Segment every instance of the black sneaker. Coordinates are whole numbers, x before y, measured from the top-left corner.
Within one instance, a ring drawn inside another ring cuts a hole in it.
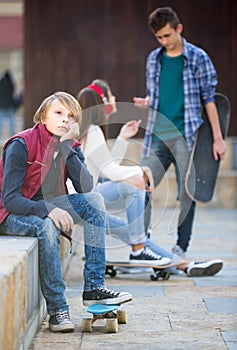
[[[142,251],[139,255],[135,256],[132,254],[130,254],[129,261],[132,264],[145,264],[149,266],[157,265],[158,266],[162,265],[166,265],[170,263],[171,259],[167,257],[162,257],[153,252],[150,248],[147,247],[142,250]]]
[[[54,315],[50,316],[49,321],[49,329],[53,332],[73,332],[75,328],[75,326],[70,320],[69,315],[70,314],[66,311],[62,312],[59,312]]]
[[[89,292],[85,291],[83,293],[83,304],[87,306],[94,304],[103,304],[108,305],[119,304],[127,302],[132,300],[132,296],[130,293],[124,292],[117,292],[109,289],[104,286],[104,287],[100,288],[96,290],[88,291]]]
[[[190,277],[210,276],[212,276],[219,272],[222,269],[223,265],[223,261],[219,259],[214,259],[204,262],[191,262],[188,266],[186,270],[187,275]]]

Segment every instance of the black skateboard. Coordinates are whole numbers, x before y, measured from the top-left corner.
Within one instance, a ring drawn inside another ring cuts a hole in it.
[[[212,149],[213,143],[212,131],[205,109],[204,109],[202,117],[203,117],[204,122],[198,131],[190,158],[188,169],[185,181],[185,185],[187,193],[194,201],[207,202],[212,199],[214,191],[219,168],[220,164],[220,160],[215,161],[213,155]],[[216,93],[215,100],[218,112],[221,130],[224,139],[226,137],[228,129],[231,109],[229,100],[226,96],[220,93]]]
[[[105,275],[110,275],[108,276],[115,277],[117,274],[117,269],[122,268],[120,267],[130,269],[132,270],[137,268],[146,269],[153,269],[153,273],[149,276],[152,281],[156,281],[160,279],[164,280],[168,280],[170,276],[170,274],[167,270],[168,268],[183,265],[184,261],[181,261],[177,263],[172,263],[164,265],[151,265],[139,263],[135,263],[128,261],[107,261],[106,264],[106,270]]]

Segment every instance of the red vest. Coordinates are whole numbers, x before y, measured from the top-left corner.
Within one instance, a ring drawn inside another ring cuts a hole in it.
[[[3,151],[11,141],[16,138],[22,138],[25,142],[28,153],[26,172],[22,188],[22,196],[31,199],[38,192],[48,173],[51,166],[54,153],[58,145],[59,141],[49,133],[43,124],[39,123],[32,128],[25,130],[10,138],[4,145]],[[56,196],[62,195],[68,192],[66,184],[67,176],[67,170],[62,159],[61,164],[61,169],[58,181],[57,183]],[[2,206],[2,202],[0,198],[0,224],[10,213]],[[0,160],[0,190],[2,186],[3,176],[3,167],[2,160]],[[80,143],[74,139],[73,144],[73,148],[77,147]]]

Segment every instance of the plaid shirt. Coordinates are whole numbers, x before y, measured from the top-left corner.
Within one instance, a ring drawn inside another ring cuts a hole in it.
[[[189,43],[183,38],[183,44],[184,66],[183,74],[184,90],[184,114],[185,136],[189,150],[191,150],[193,143],[195,134],[197,130],[203,122],[201,115],[202,111],[202,104],[215,101],[214,96],[217,83],[217,77],[215,68],[210,58],[205,51]],[[156,119],[159,103],[159,80],[161,68],[160,59],[160,55],[163,49],[165,48],[161,47],[149,53],[147,60],[146,69],[147,94],[150,98],[150,108],[147,121],[143,152],[143,157],[149,157],[152,140],[152,135]]]

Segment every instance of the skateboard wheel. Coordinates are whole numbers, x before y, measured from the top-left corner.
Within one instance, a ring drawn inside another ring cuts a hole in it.
[[[122,310],[118,310],[117,313],[117,317],[119,325],[120,324],[126,324],[127,322],[127,315],[126,311]]]
[[[158,279],[168,280],[170,276],[170,273],[166,271],[158,271],[156,272],[157,278]]]
[[[155,271],[155,273],[150,275],[150,277],[152,281],[156,281],[160,279],[167,280],[169,279],[170,275],[170,273],[166,271],[157,271],[159,270]]]
[[[82,332],[92,332],[92,325],[93,321],[92,323],[93,320],[90,318],[84,318],[83,320],[82,318],[81,328]]]
[[[115,317],[114,319],[107,319],[106,322],[106,333],[117,333],[118,331],[118,321]]]
[[[106,269],[105,275],[106,274],[112,277],[115,277],[117,273],[115,268],[110,266],[107,266]]]
[[[158,279],[158,278],[157,274],[152,274],[151,273],[150,278],[152,281],[157,281]]]

